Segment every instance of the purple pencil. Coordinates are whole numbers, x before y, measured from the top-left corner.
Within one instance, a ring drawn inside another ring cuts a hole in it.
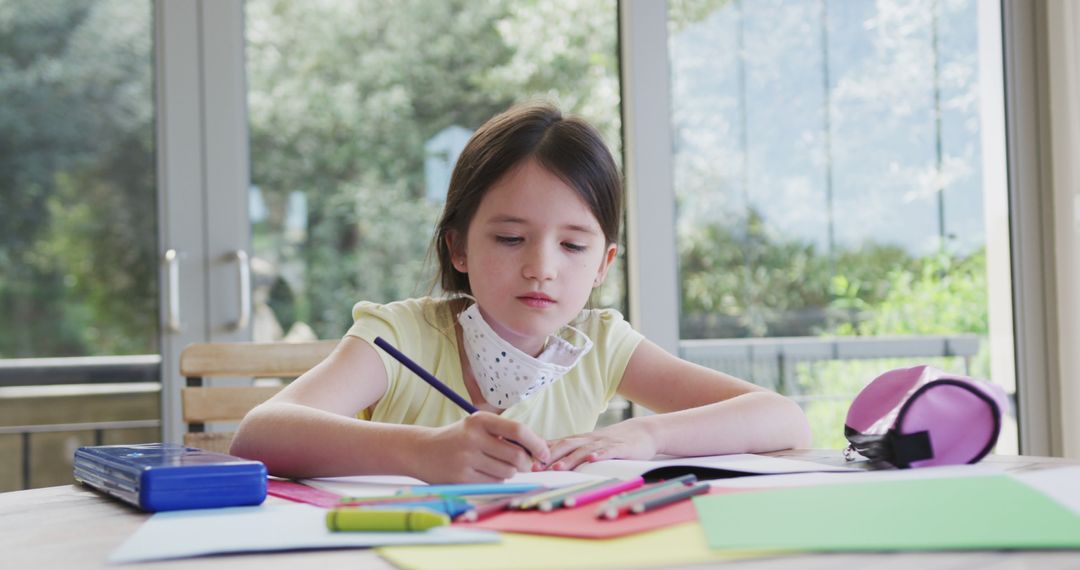
[[[463,398],[427,371],[380,337],[376,337],[373,342],[409,369],[434,388],[440,392],[469,414],[473,414],[477,412],[477,408]]]
[[[477,413],[478,409],[451,389],[422,367],[406,356],[386,341],[380,337],[376,337],[373,342],[402,364],[469,414]],[[534,458],[531,452],[521,443],[513,439],[505,438],[506,441],[519,447],[527,453],[530,458]]]

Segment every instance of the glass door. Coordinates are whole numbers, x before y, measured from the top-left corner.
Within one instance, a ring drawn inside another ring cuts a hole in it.
[[[430,293],[433,269],[424,263],[457,154],[480,123],[517,102],[542,99],[557,104],[564,112],[582,115],[601,130],[616,157],[621,150],[616,3],[612,1],[496,2],[284,2],[249,0],[245,4],[246,62],[252,182],[249,213],[253,234],[253,335],[256,340],[340,338],[352,323],[351,307],[358,300],[385,302]],[[596,303],[622,308],[623,282],[609,278]],[[560,26],[547,25],[556,17]]]
[[[0,456],[0,491],[71,482],[70,456],[78,445],[159,440],[160,436],[160,348],[155,86],[153,5],[145,1],[47,2],[0,0],[0,213]]]
[[[569,113],[583,116],[599,128],[615,156],[621,155],[617,2],[611,1],[495,2],[285,2],[249,0],[245,3],[246,64],[252,187],[249,192],[249,215],[252,231],[253,339],[266,341],[340,338],[352,323],[351,306],[359,300],[384,302],[432,293],[433,282],[428,249],[455,161],[473,131],[488,118],[523,100],[547,100]],[[593,303],[625,310],[623,256]],[[603,421],[620,419],[626,405],[616,401]]]
[[[78,445],[181,440],[179,354],[190,342],[250,340],[247,253],[251,229],[240,221],[246,211],[247,147],[244,96],[242,4],[237,0],[40,2],[0,0],[0,255],[0,452],[14,460],[0,463],[0,491],[71,482],[71,455]]]
[[[790,395],[804,406],[815,432],[815,447],[842,447],[844,415],[855,392],[886,369],[925,363],[996,382],[1015,397],[1008,201],[1006,185],[1001,6],[977,0],[897,2],[821,0],[707,2],[671,0],[669,18],[677,246],[681,289],[680,352],[688,359],[732,372]],[[1010,413],[997,452],[1017,452],[1016,414]]]

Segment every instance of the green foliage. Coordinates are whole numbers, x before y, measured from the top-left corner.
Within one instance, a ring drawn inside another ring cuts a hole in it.
[[[721,10],[734,0],[671,0],[668,4],[668,12],[670,25],[674,34],[692,24],[702,21]]]
[[[943,254],[918,260],[911,268],[893,268],[887,272],[888,290],[883,299],[872,305],[860,297],[862,280],[839,275],[833,278],[833,290],[837,297],[836,306],[858,310],[858,320],[838,326],[832,333],[842,335],[919,335],[973,333],[984,335],[988,332],[987,286],[984,248],[967,257],[956,259]]]
[[[350,308],[357,299],[384,301],[428,292],[432,269],[424,265],[434,220],[441,206],[425,198],[424,142],[452,124],[472,129],[518,100],[547,99],[596,123],[619,156],[619,98],[615,2],[590,0],[341,2],[253,0],[246,3],[250,136],[253,181],[261,188],[270,216],[252,227],[255,253],[273,263],[278,275],[267,297],[283,323],[308,322],[322,338],[340,336],[351,321]],[[158,314],[154,163],[154,115],[151,5],[118,1],[8,0],[0,3],[0,187],[3,192],[0,226],[0,357],[155,352]],[[287,204],[299,194],[307,203],[301,229],[286,227]],[[622,280],[613,277],[599,298],[621,300]]]
[[[883,302],[892,288],[893,273],[917,269],[918,263],[899,247],[869,243],[858,249],[839,251],[832,256],[819,252],[813,244],[785,237],[767,225],[760,214],[751,209],[744,222],[716,222],[683,228],[680,237],[680,273],[682,277],[682,338],[722,338],[812,336],[852,324],[863,318],[863,313]]]
[[[153,102],[150,4],[111,0],[78,2],[9,0],[0,3],[0,160],[0,325],[0,357],[32,357],[155,352],[157,320]]]
[[[759,213],[751,212],[743,230],[715,222],[683,236],[680,242],[680,269],[682,277],[683,321],[682,338],[789,336],[798,335],[822,320],[817,313],[828,303],[826,283],[828,276],[828,260],[817,254],[813,245],[791,240],[782,240],[770,235]]]
[[[274,311],[311,325],[321,338],[339,337],[351,323],[350,307],[358,300],[387,301],[428,292],[433,281],[433,266],[424,262],[440,205],[425,196],[425,141],[452,125],[473,129],[519,100],[546,99],[595,122],[611,143],[619,140],[619,122],[615,3],[579,0],[404,2],[312,3],[266,0],[248,2],[248,65],[252,177],[267,203],[269,218],[254,227],[255,252],[277,266],[294,295],[277,292]],[[295,193],[304,195],[308,207],[304,235],[288,237],[285,223],[288,202]],[[618,278],[606,287],[620,287]]]
[[[64,275],[64,295],[55,300],[68,308],[63,325],[76,330],[82,343],[101,354],[143,354],[156,352],[158,323],[157,241],[146,237],[157,235],[156,216],[147,214],[156,211],[154,168],[151,156],[145,153],[145,140],[120,141],[94,168],[58,175],[54,195],[48,203],[50,225],[40,247],[53,273]]]
[[[684,228],[680,237],[680,271],[682,278],[682,338],[729,338],[795,336],[859,336],[987,334],[987,291],[984,249],[965,257],[935,256],[915,258],[898,247],[870,243],[856,249],[839,251],[831,258],[816,251],[814,245],[787,238],[764,222],[759,214],[751,211],[744,222],[713,223]],[[815,435],[814,446],[842,448],[844,441],[842,426],[851,399],[866,383],[886,369],[913,365],[912,359],[877,359],[802,362],[795,365],[793,396],[801,401]],[[973,361],[971,374],[984,377],[988,374],[988,347],[985,343]],[[919,360],[948,370],[965,371],[962,359],[936,357]]]
[[[837,325],[826,334],[841,336],[940,335],[971,333],[985,338],[988,333],[988,309],[985,248],[966,257],[955,258],[942,254],[916,260],[908,267],[895,267],[886,271],[887,287],[883,298],[871,303],[864,294],[865,278],[838,275],[833,278],[834,306],[852,314],[854,319]],[[801,392],[833,396],[835,400],[811,401],[804,406],[814,430],[816,446],[841,447],[845,444],[842,432],[843,420],[851,398],[869,381],[887,369],[914,365],[911,359],[878,359],[863,361],[834,361],[804,365],[797,374]],[[971,363],[970,373],[977,377],[989,377],[989,344],[984,342]],[[920,363],[928,363],[947,370],[966,372],[962,358],[922,358]]]

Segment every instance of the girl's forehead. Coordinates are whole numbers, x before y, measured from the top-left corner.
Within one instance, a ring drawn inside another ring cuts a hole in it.
[[[549,224],[586,227],[591,231],[600,231],[600,224],[590,208],[574,188],[556,174],[530,161],[511,170],[488,189],[481,201],[474,220],[483,224],[498,223],[516,223],[545,225]]]

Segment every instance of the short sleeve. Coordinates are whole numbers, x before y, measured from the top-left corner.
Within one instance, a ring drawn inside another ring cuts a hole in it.
[[[393,310],[387,306],[365,301],[360,301],[353,306],[352,313],[354,322],[345,335],[362,339],[375,348],[383,363],[388,381],[388,394],[393,384],[394,366],[392,359],[386,352],[376,348],[374,343],[375,337],[381,337],[394,346],[400,346],[400,339],[404,335],[400,335]]]
[[[431,391],[424,383],[415,381],[408,370],[385,351],[374,346],[374,339],[380,337],[407,354],[421,366],[435,374],[447,374],[439,355],[452,354],[456,363],[457,352],[444,348],[446,326],[452,326],[452,319],[445,310],[445,304],[429,297],[380,304],[362,301],[355,304],[352,311],[354,322],[345,335],[361,339],[375,347],[386,373],[387,385],[385,393],[369,412],[372,420],[414,424],[423,420],[424,399]]]
[[[630,357],[644,337],[630,325],[619,312],[613,309],[596,310],[592,320],[596,325],[588,327],[594,331],[588,331],[593,340],[604,370],[603,378],[604,402],[610,401],[617,392]]]

